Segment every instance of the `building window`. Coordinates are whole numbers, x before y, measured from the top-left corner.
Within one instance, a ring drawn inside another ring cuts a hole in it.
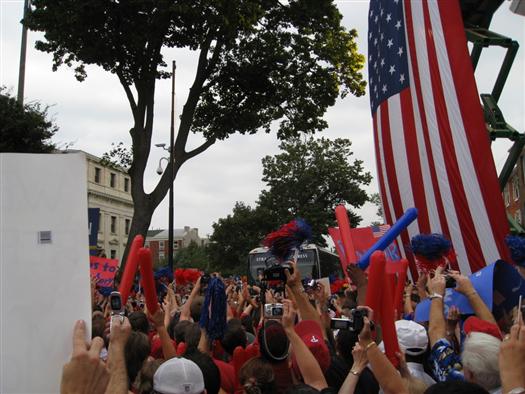
[[[130,224],[130,219],[125,219],[125,234],[127,235],[129,234]]]
[[[148,248],[150,247],[150,242],[149,241],[145,241],[145,247]]]
[[[96,167],[95,168],[95,175],[94,180],[96,183],[100,183],[101,171],[101,169]]]
[[[115,188],[116,186],[116,174],[112,173],[110,175],[110,187],[111,187]]]
[[[160,241],[159,244],[159,251],[164,251],[165,244],[164,241]]]
[[[111,233],[116,233],[117,221],[117,217],[113,216],[111,216]]]
[[[129,178],[125,178],[124,181],[124,190],[125,192],[129,192],[129,180],[130,182]]]
[[[522,223],[521,212],[519,209],[515,211],[514,216],[514,220],[521,225]]]
[[[112,249],[110,251],[110,257],[111,259],[115,259],[116,257],[116,250]]]
[[[159,252],[159,259],[164,259],[165,257],[164,252]]]
[[[173,245],[173,249],[176,250],[178,249],[179,245],[178,241],[174,241]]]
[[[510,194],[507,186],[504,190],[504,202],[506,207],[509,207],[510,203]]]
[[[517,176],[512,178],[512,186],[514,201],[517,201],[519,198],[519,185],[518,178]]]

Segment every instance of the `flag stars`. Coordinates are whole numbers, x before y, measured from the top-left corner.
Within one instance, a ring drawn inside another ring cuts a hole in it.
[[[389,69],[389,73],[392,75],[396,72],[395,65],[391,65]]]
[[[380,41],[383,41],[384,37],[384,35],[382,32],[380,36]]]
[[[387,47],[389,48],[393,46],[393,40],[391,39],[389,39],[387,43]]]
[[[373,65],[374,68],[377,68],[377,61],[375,61]]]
[[[378,18],[380,18],[376,15],[374,19],[374,22],[377,23],[378,22]]]
[[[381,67],[383,67],[385,63],[385,59],[383,58],[382,58],[380,63]]]
[[[384,9],[382,7],[380,10],[380,16],[382,17],[384,13]]]
[[[387,87],[385,83],[382,87],[382,92],[385,93],[387,92]]]
[[[369,34],[369,39],[372,39],[373,36],[371,31]]]
[[[395,26],[398,31],[401,27],[401,20],[398,20]]]
[[[391,14],[389,13],[388,15],[387,13],[386,22],[390,22],[392,18],[391,19]]]
[[[374,45],[378,45],[377,44],[378,41],[376,37],[374,40]]]
[[[403,48],[401,47],[399,47],[398,50],[397,54],[400,56],[402,56],[403,52]]]
[[[406,75],[402,74],[400,76],[400,83],[403,83],[405,80],[405,76]]]

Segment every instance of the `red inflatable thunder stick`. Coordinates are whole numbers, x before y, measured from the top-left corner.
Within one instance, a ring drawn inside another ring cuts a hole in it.
[[[158,307],[158,301],[155,286],[153,271],[152,257],[151,252],[149,248],[140,248],[138,253],[140,265],[141,280],[147,308],[150,314],[153,315],[157,311]]]
[[[385,344],[385,353],[394,366],[398,366],[398,361],[395,355],[399,351],[399,347],[396,333],[393,298],[393,276],[386,272],[386,259],[384,253],[380,251],[375,251],[370,258],[370,265],[368,275],[368,286],[365,300],[365,304],[374,310],[374,319],[381,324],[384,346]]]
[[[350,233],[350,224],[345,206],[341,204],[335,208],[335,214],[338,225],[341,238],[345,252],[346,258],[347,258],[346,265],[357,262],[357,258],[355,252]]]
[[[392,262],[388,265],[393,266],[400,266],[396,268],[397,278],[395,291],[394,304],[394,308],[396,320],[398,319],[400,315],[404,310],[403,306],[404,302],[403,298],[406,279],[407,275],[408,261],[407,259],[402,259],[396,263]]]
[[[128,298],[134,279],[135,275],[137,271],[138,263],[138,255],[139,249],[144,245],[144,239],[142,235],[136,235],[132,242],[128,255],[127,261],[119,288],[119,291],[121,295],[122,302],[126,305]]]

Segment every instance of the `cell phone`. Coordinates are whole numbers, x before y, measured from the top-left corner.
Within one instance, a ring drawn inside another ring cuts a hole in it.
[[[112,330],[113,319],[118,317],[121,321],[124,319],[125,311],[120,292],[114,291],[110,293],[109,299],[111,312],[110,325],[110,334]]]

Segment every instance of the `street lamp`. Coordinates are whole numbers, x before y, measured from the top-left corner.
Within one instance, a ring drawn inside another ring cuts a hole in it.
[[[171,167],[172,171],[171,178],[171,182],[169,190],[169,214],[168,212],[169,217],[168,232],[169,230],[168,239],[169,248],[168,251],[168,266],[172,272],[173,268],[173,235],[174,227],[173,218],[174,212],[173,189],[173,168],[174,170],[172,149],[166,148],[166,144],[156,144],[155,146],[163,149],[170,152],[170,157],[161,157],[159,161],[158,167],[156,171],[158,175],[162,175],[163,171],[162,164],[162,160],[166,160],[169,166],[170,160],[171,159],[172,166]]]
[[[162,159],[168,160],[168,167],[171,163],[170,185],[169,192],[169,235],[168,244],[169,242],[168,265],[170,272],[173,272],[173,238],[174,224],[173,220],[174,212],[173,192],[174,182],[174,145],[175,109],[175,78],[176,62],[172,61],[172,92],[171,108],[170,131],[170,146],[167,148],[165,143],[155,144],[155,145],[169,152],[169,158],[164,157],[159,160],[159,165],[157,169],[157,174],[161,175],[163,171],[161,165]]]

